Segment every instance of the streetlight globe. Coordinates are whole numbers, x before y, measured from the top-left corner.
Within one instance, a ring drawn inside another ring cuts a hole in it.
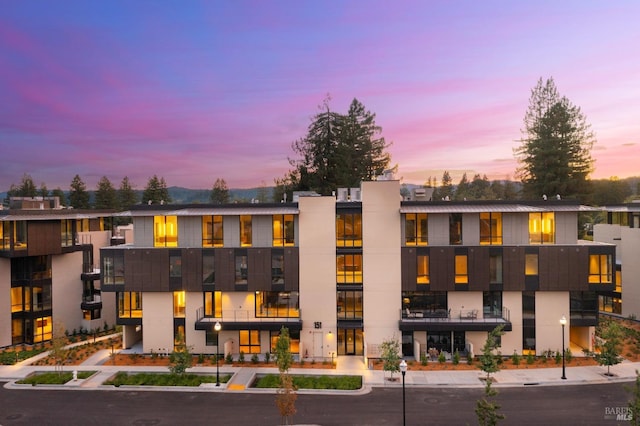
[[[403,374],[406,373],[407,369],[407,364],[405,360],[403,359],[400,364],[400,366],[399,364],[400,370]]]
[[[219,321],[217,321],[214,326],[215,331],[218,332],[221,330],[221,325]]]
[[[567,322],[567,320],[565,316],[563,315],[560,320],[560,324],[563,326],[565,326]]]

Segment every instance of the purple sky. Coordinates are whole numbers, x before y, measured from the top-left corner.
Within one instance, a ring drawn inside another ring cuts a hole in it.
[[[0,192],[19,182],[26,172],[39,184],[66,189],[77,173],[92,190],[102,176],[107,176],[117,188],[125,175],[140,190],[154,174],[164,178],[168,185],[210,189],[217,178],[224,178],[231,189],[270,185],[290,169],[291,143],[305,135],[309,122],[328,93],[332,109],[345,114],[353,97],[374,113],[391,148],[392,160],[404,182],[423,183],[430,175],[439,178],[448,169],[457,183],[462,172],[487,174],[490,179],[513,177],[516,163],[513,156],[531,91],[539,79],[553,77],[560,92],[581,108],[599,140],[592,153],[596,160],[594,178],[640,176],[640,1],[398,1],[226,1],[3,0],[0,4],[0,141],[3,159],[0,169]]]

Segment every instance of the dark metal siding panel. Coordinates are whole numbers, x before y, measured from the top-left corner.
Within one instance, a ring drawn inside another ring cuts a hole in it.
[[[247,250],[248,262],[248,291],[255,291],[260,290],[263,291],[267,291],[271,289],[271,249],[267,248],[251,248]]]
[[[489,266],[489,247],[473,247],[468,249],[468,260],[469,288],[473,291],[489,291],[489,283],[490,279]]]
[[[98,218],[92,218],[94,219],[89,219],[89,231],[93,231],[91,232],[97,231],[101,231],[101,225],[100,227],[101,220]]]
[[[219,249],[215,249],[215,266],[216,276],[215,287],[217,291],[233,291],[235,287],[235,260],[234,249],[224,248]]]
[[[431,276],[430,291],[455,291],[455,286],[454,282],[455,270],[454,262],[455,258],[455,247],[432,247],[430,251],[430,258]]]
[[[503,287],[504,291],[524,291],[524,263],[525,265],[524,256],[525,252],[523,247],[505,247],[503,251]]]
[[[170,291],[169,278],[169,249],[156,249],[152,250],[146,251],[144,255],[146,263],[152,266],[150,271],[143,283],[143,287],[144,291],[161,291],[163,292]]]
[[[539,288],[540,291],[552,291],[557,290],[557,267],[558,263],[556,247],[549,246],[545,247],[540,246],[538,252],[538,266]]]
[[[58,254],[62,252],[61,229],[60,221],[39,221],[35,222],[27,222],[27,251],[30,256],[46,255],[51,254]]]
[[[577,257],[575,269],[571,271],[575,278],[576,282],[572,283],[575,287],[571,290],[582,291],[589,291],[589,249],[586,247],[579,247],[576,253],[576,257]],[[615,251],[615,247],[610,250]]]
[[[185,291],[197,292],[202,291],[202,249],[198,248],[182,249],[182,279],[183,287]]]
[[[125,291],[143,291],[143,268],[144,264],[142,260],[142,253],[145,249],[133,249],[131,250],[124,250],[124,263],[125,267],[124,272],[124,277],[125,283],[124,287]]]
[[[417,256],[416,249],[412,247],[403,247],[401,250],[401,285],[402,291],[417,291]]]
[[[299,291],[299,249],[296,247],[288,247],[290,248],[285,248],[284,253],[285,282],[285,291]]]

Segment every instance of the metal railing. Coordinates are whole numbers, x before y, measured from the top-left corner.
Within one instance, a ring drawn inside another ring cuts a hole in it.
[[[196,321],[201,322],[208,322],[215,323],[216,321],[225,322],[297,322],[301,321],[301,310],[287,310],[290,314],[290,315],[276,316],[261,316],[253,310],[222,310],[221,316],[217,317],[213,316],[205,316],[204,307],[201,307],[196,310]],[[297,313],[297,315],[291,315],[291,314]]]
[[[494,323],[510,322],[510,312],[508,308],[504,307],[500,310],[491,310],[483,312],[481,309],[462,309],[458,310],[446,309],[413,309],[405,308],[401,310],[400,315],[401,320],[405,320],[431,322],[471,322]]]

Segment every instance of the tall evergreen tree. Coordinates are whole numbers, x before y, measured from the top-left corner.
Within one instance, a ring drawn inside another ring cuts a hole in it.
[[[98,184],[97,189],[95,193],[95,200],[94,207],[97,209],[118,209],[118,204],[117,193],[110,181],[105,175],[100,180]]]
[[[595,137],[580,108],[574,105],[565,97],[561,97],[552,78],[545,81],[541,79],[532,91],[524,121],[523,137],[519,147],[513,150],[520,165],[516,173],[522,182],[525,197],[538,198],[545,194],[550,197],[559,194],[563,197],[583,199],[590,193],[589,176],[593,168],[591,152]]]
[[[130,182],[128,177],[126,175],[121,182],[120,186],[117,192],[118,209],[125,210],[138,203],[138,196],[137,196],[133,186]]]
[[[453,199],[458,200],[464,200],[468,199],[469,195],[469,183],[466,172],[464,172],[462,177],[455,191],[455,193]]]
[[[38,191],[30,174],[24,173],[20,185],[11,184],[10,188],[7,193],[7,198],[14,197],[34,197],[38,195]]]
[[[67,203],[65,194],[61,188],[57,187],[50,194],[54,197],[58,197],[60,205],[63,206]]]
[[[225,180],[220,178],[217,178],[214,184],[210,195],[210,199],[211,203],[216,204],[224,204],[229,203],[230,199],[230,193],[229,189]]]
[[[44,197],[48,197],[49,195],[49,191],[45,183],[43,182],[42,182],[38,191],[38,196]]]
[[[71,207],[78,209],[90,209],[90,195],[86,189],[86,185],[82,180],[79,175],[75,175],[70,185],[69,198],[69,203]]]
[[[155,175],[151,178],[150,178],[143,192],[142,199],[142,203],[145,204],[151,203],[156,204],[166,204],[171,202],[171,199],[169,195],[167,186],[164,178],[158,179],[157,175]]]
[[[292,149],[299,158],[289,160],[294,169],[288,173],[287,184],[294,190],[312,190],[324,195],[329,195],[339,187],[357,187],[361,181],[371,180],[388,168],[391,155],[385,151],[389,146],[383,137],[378,137],[382,130],[375,122],[375,115],[366,109],[357,99],[353,100],[346,116],[330,110],[328,97],[324,102],[321,111],[315,115],[308,128],[307,135],[292,144]]]
[[[437,195],[438,199],[445,200],[452,200],[454,195],[452,179],[449,172],[445,170],[442,177],[440,187],[438,188]]]

